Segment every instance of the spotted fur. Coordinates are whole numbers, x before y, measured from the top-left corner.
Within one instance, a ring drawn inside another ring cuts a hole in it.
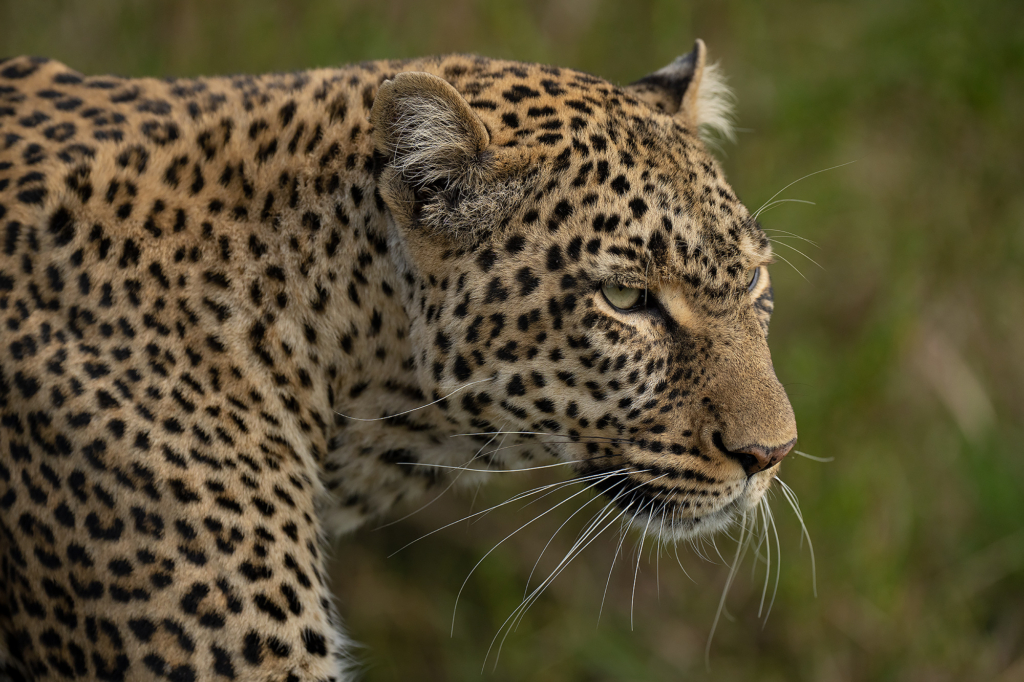
[[[792,412],[773,371],[765,337],[772,308],[769,243],[696,135],[701,123],[724,126],[723,110],[701,97],[705,50],[699,41],[693,53],[626,88],[569,69],[458,56],[255,77],[157,80],[83,76],[56,62],[22,57],[0,62],[0,667],[0,677],[33,680],[348,680],[346,644],[327,586],[324,541],[452,480],[446,468],[468,464],[496,430],[511,432],[500,452],[481,451],[474,467],[518,467],[544,458],[567,462],[651,530],[674,538],[719,529],[762,497],[796,435]],[[626,312],[612,307],[600,292],[608,282],[644,289],[644,305]]]

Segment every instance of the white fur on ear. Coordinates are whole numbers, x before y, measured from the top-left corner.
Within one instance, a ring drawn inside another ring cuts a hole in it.
[[[416,186],[421,186],[441,182],[447,187],[457,180],[464,170],[462,163],[446,164],[437,160],[455,160],[466,155],[466,128],[455,114],[438,99],[427,96],[407,98],[402,112],[393,123],[393,165],[407,181]]]
[[[486,129],[462,97],[450,84],[435,76],[424,73],[403,73],[381,85],[371,113],[376,147],[389,160],[389,164],[406,182],[415,187],[440,184],[446,187],[468,178],[479,165],[478,156],[487,146],[489,139]]]
[[[680,56],[668,65],[627,86],[625,90],[652,107],[676,118],[695,129],[706,142],[714,142],[721,139],[735,140],[733,114],[735,98],[726,83],[719,64],[706,64],[706,48],[702,40],[697,39],[690,53]]]
[[[695,120],[702,139],[707,143],[723,138],[735,143],[736,136],[734,124],[735,96],[731,88],[727,85],[725,77],[718,63],[705,65],[698,87],[696,102]]]

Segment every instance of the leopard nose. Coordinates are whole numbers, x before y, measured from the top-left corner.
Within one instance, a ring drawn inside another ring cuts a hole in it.
[[[770,468],[783,459],[792,449],[796,442],[794,439],[780,446],[770,447],[758,445],[749,445],[733,450],[726,449],[720,433],[716,432],[713,436],[716,445],[726,456],[737,461],[744,469],[749,477]]]

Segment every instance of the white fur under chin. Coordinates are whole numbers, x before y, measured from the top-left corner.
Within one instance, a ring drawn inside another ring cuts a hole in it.
[[[675,543],[701,537],[709,538],[727,529],[735,522],[738,515],[742,513],[742,507],[734,501],[722,509],[702,517],[696,522],[692,519],[674,519],[669,516],[655,515],[652,519],[647,515],[641,515],[635,516],[630,519],[629,525],[648,536],[657,538],[662,541]]]
[[[702,537],[707,538],[727,530],[744,512],[755,508],[763,498],[775,477],[774,473],[763,472],[761,476],[756,476],[749,479],[745,489],[736,497],[719,509],[703,516],[696,522],[691,518],[673,518],[671,514],[656,514],[652,517],[648,514],[637,514],[630,519],[629,525],[647,535],[669,542],[676,542]]]
[[[734,124],[735,95],[727,83],[719,63],[705,65],[698,90],[696,119],[701,138],[706,142],[713,142],[724,139],[734,142],[736,138]]]

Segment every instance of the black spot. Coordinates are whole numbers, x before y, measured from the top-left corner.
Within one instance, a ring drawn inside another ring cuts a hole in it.
[[[512,103],[517,103],[525,99],[530,99],[539,97],[540,93],[536,90],[524,85],[515,85],[501,94],[506,100]]]
[[[267,639],[267,647],[277,658],[287,658],[291,652],[291,646],[270,635]],[[288,682],[292,682],[290,679]]]
[[[272,600],[264,593],[260,593],[254,597],[253,602],[259,610],[265,613],[273,619],[279,622],[285,622],[287,619],[287,614]]]
[[[214,672],[221,676],[231,679],[235,679],[236,675],[230,654],[226,651],[214,645],[211,645],[211,652],[214,657]]]
[[[518,344],[516,341],[510,341],[500,348],[499,348],[496,355],[498,359],[507,362],[514,362],[518,361],[518,356],[515,351],[516,351]]]
[[[558,271],[564,267],[564,261],[561,248],[559,244],[553,244],[548,251],[546,265],[549,271]]]
[[[521,396],[526,394],[526,387],[520,375],[516,374],[511,378],[506,387],[507,394],[510,396]]]
[[[156,632],[157,626],[150,620],[146,618],[138,618],[136,619],[130,619],[127,623],[129,628],[137,639],[143,642],[148,642]]]
[[[535,401],[535,406],[543,412],[548,414],[552,414],[555,412],[555,408],[554,403],[550,400],[545,398]]]
[[[16,221],[11,221],[6,226],[4,244],[4,255],[12,255],[16,252],[18,241],[21,231],[21,224]]]
[[[500,278],[496,277],[489,282],[484,301],[486,303],[502,302],[508,299],[509,292],[503,285]]]
[[[65,246],[73,240],[75,233],[72,216],[69,210],[62,206],[51,217],[49,223],[49,233],[55,235],[54,242],[56,246]]]
[[[302,223],[304,227],[314,232],[319,230],[321,226],[321,221],[320,216],[312,212],[305,212],[302,216]]]
[[[520,252],[525,248],[526,242],[525,238],[520,235],[514,235],[507,240],[505,244],[505,248],[508,253],[513,255]]]
[[[275,154],[278,146],[278,142],[276,138],[274,138],[267,142],[261,145],[257,151],[256,157],[257,163],[261,164],[265,162]]]
[[[142,123],[141,130],[144,135],[159,146],[163,146],[175,141],[180,137],[180,131],[178,127],[174,122],[167,121],[150,120]]]
[[[72,123],[66,122],[45,128],[44,133],[48,139],[63,143],[75,135],[76,129]]]
[[[282,127],[285,127],[289,125],[293,118],[296,110],[296,103],[292,100],[285,104],[279,111],[279,120]]]
[[[477,264],[483,272],[487,272],[492,268],[497,260],[497,255],[493,249],[488,248],[480,253],[477,258]]]
[[[563,200],[558,203],[553,210],[547,224],[549,231],[556,231],[563,222],[573,214],[573,207],[567,202]]]
[[[572,239],[569,244],[567,250],[567,254],[570,259],[575,262],[579,260],[581,255],[582,241],[582,237],[577,236]]]
[[[126,268],[130,265],[137,265],[141,254],[141,250],[135,240],[129,238],[124,240],[122,254],[118,263],[120,268]]]
[[[555,109],[549,106],[542,107],[531,107],[528,109],[527,116],[535,118],[550,116],[554,115],[557,113]]]
[[[556,96],[562,95],[566,92],[562,86],[558,82],[551,79],[545,79],[540,82],[549,95]]]
[[[34,73],[39,67],[39,63],[30,62],[26,64],[22,63],[16,63],[6,67],[0,72],[0,76],[10,79],[22,79]]]
[[[251,630],[245,635],[242,653],[247,662],[253,665],[258,665],[262,662],[263,654],[262,650],[263,646],[260,636],[256,631]]]
[[[648,208],[647,204],[639,197],[630,201],[629,206],[632,211],[634,218],[639,219],[647,212]]]
[[[47,194],[47,190],[41,187],[31,189],[22,191],[18,193],[17,198],[20,202],[31,205],[38,205],[43,203],[43,201]]]
[[[533,292],[540,284],[540,278],[533,274],[532,270],[528,267],[523,267],[516,273],[516,280],[520,285],[519,296],[525,296]]]
[[[15,374],[14,379],[15,384],[21,393],[23,398],[28,399],[35,395],[40,388],[39,382],[32,376],[26,375],[19,371]]]
[[[308,628],[302,631],[302,640],[307,652],[317,656],[327,656],[326,640],[324,636]]]
[[[455,360],[453,370],[457,380],[464,381],[471,376],[471,368],[468,362],[461,355],[457,355]]]
[[[203,583],[197,582],[192,584],[191,589],[180,599],[180,605],[183,611],[188,614],[197,614],[199,605],[202,601],[210,593],[210,588]]]

